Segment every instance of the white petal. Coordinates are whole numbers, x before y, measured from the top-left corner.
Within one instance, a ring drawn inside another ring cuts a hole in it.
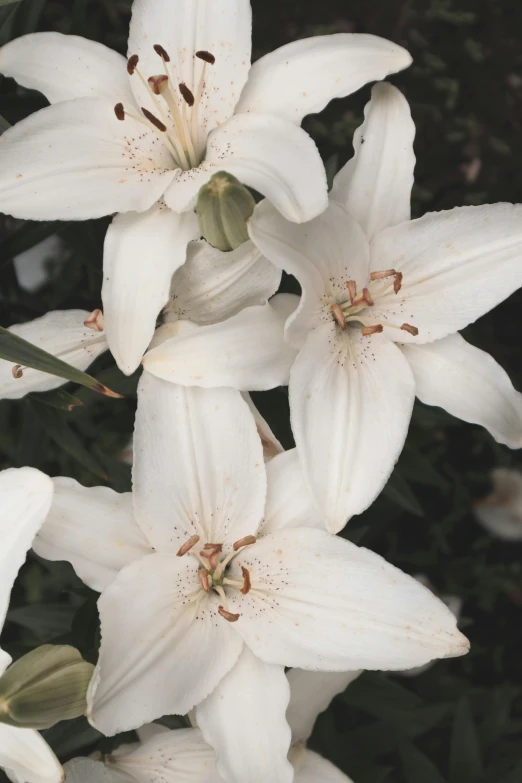
[[[302,129],[276,116],[259,114],[241,114],[235,116],[211,133],[208,140],[206,162],[214,165],[216,171],[227,171],[266,197],[287,220],[299,223],[309,221],[324,211],[328,205],[326,176],[321,158],[314,142]]]
[[[368,283],[370,256],[368,242],[361,228],[342,206],[332,201],[324,213],[314,220],[302,225],[295,225],[284,219],[267,201],[258,205],[249,223],[249,234],[259,250],[277,266],[298,279],[302,289],[301,302],[296,312],[290,319],[287,326],[287,338],[298,347],[303,344],[307,334],[313,327],[326,321],[333,322],[330,306],[340,301],[345,301],[348,295],[346,281],[354,280],[360,292]]]
[[[245,391],[263,391],[288,384],[290,369],[297,353],[284,339],[284,329],[288,315],[295,310],[298,300],[295,296],[281,293],[283,307],[268,303],[261,306],[249,307],[223,322],[200,327],[171,338],[147,353],[143,360],[143,365],[148,372],[159,378],[182,385],[193,385],[209,388],[226,386]]]
[[[300,123],[307,114],[320,112],[332,99],[347,96],[357,91],[366,83],[383,79],[389,74],[402,70],[411,64],[412,59],[408,52],[401,47],[385,39],[373,35],[340,33],[326,36],[319,36],[292,42],[259,59],[252,67],[236,111],[274,114],[295,123]]]
[[[64,771],[66,775],[65,783],[130,783],[130,778],[125,777],[119,772],[111,770],[107,765],[100,761],[96,761],[90,758],[75,758],[64,764]]]
[[[185,262],[187,244],[198,235],[197,217],[192,213],[176,214],[160,204],[155,204],[149,211],[139,214],[133,212],[115,217],[107,233],[104,255],[104,280],[102,292],[104,307],[106,333],[110,348],[121,370],[127,374],[132,374],[138,366],[153,336],[158,315],[163,306],[167,303],[173,273]]]
[[[209,132],[232,115],[250,68],[251,50],[251,9],[249,0],[139,0],[133,2],[129,41],[129,55],[138,54],[140,58],[140,68],[145,77],[163,73],[162,61],[153,49],[153,44],[160,44],[168,53],[171,59],[169,70],[175,83],[184,82],[196,97],[205,62],[194,56],[197,51],[207,51],[216,58],[214,65],[207,65],[205,72],[205,82],[199,113],[199,132],[200,148],[204,150],[204,143]],[[132,79],[132,86],[142,105],[144,92],[137,76]],[[184,109],[183,103],[179,95],[179,106]]]
[[[418,338],[396,329],[385,329],[391,339],[406,343],[422,343],[431,342],[460,330],[497,305],[522,285],[522,265],[519,260],[522,249],[522,205],[501,204],[463,207],[441,212],[428,214],[421,218],[386,230],[375,238],[372,248],[372,270],[396,269],[403,273],[403,287],[397,296],[390,287],[390,293],[372,308],[372,318],[401,326],[405,322],[420,329]]]
[[[300,466],[296,449],[292,449],[274,457],[267,466],[267,498],[264,519],[259,533],[265,534],[289,527],[307,527],[324,528],[324,520],[313,503],[311,493],[306,483]]]
[[[13,78],[24,87],[42,92],[51,103],[86,97],[106,97],[114,105],[119,102],[132,105],[134,101],[130,87],[125,57],[100,43],[82,37],[52,32],[25,35],[12,41],[0,49],[0,73]]]
[[[216,593],[208,596],[201,590],[198,575],[198,562],[191,555],[180,559],[174,555],[153,554],[140,559],[124,568],[99,599],[102,641],[95,685],[88,696],[91,724],[108,736],[140,726],[166,714],[185,714],[210,693],[236,662],[242,648],[241,638],[230,624],[217,615],[219,599]],[[199,595],[194,601],[188,598],[195,593]]]
[[[369,240],[384,229],[409,220],[411,215],[410,202],[414,176],[415,158],[413,147],[415,128],[408,103],[400,91],[389,83],[379,83],[372,88],[372,100],[365,106],[365,120],[354,135],[354,156],[336,176],[331,193],[331,198],[341,203],[363,228]]]
[[[263,417],[255,405],[249,393],[242,393],[243,398],[249,407],[254,418],[259,436],[261,440],[263,447],[264,458],[266,463],[273,459],[277,454],[281,454],[284,450],[283,446],[275,436],[268,423]]]
[[[245,648],[237,663],[209,697],[196,708],[196,719],[205,739],[216,750],[218,771],[227,783],[264,783],[268,781],[280,783],[293,783],[293,769],[287,758],[291,740],[291,733],[285,715],[290,696],[290,689],[284,671],[284,667],[265,664]]]
[[[13,264],[18,282],[21,288],[28,293],[35,293],[46,283],[54,279],[70,256],[68,245],[55,233],[33,246],[17,255],[13,259]],[[49,266],[52,261],[52,268]]]
[[[292,427],[303,472],[329,531],[335,533],[342,529],[350,518],[368,508],[384,487],[402,450],[408,429],[415,396],[415,385],[410,367],[399,349],[380,335],[364,337],[359,329],[349,327],[344,334],[333,324],[320,327],[310,334],[291,371],[290,396]]]
[[[211,747],[206,743],[198,729],[190,728],[177,730],[166,730],[141,743],[139,747],[130,753],[122,755],[117,751],[111,755],[110,767],[126,773],[139,783],[200,783],[223,783],[215,768],[215,754]]]
[[[515,390],[506,372],[489,354],[467,343],[458,333],[429,344],[415,345],[404,345],[402,349],[411,366],[415,380],[417,396],[423,403],[440,407],[462,420],[485,427],[497,441],[512,448],[522,448],[522,394]]]
[[[134,441],[135,454],[133,475],[135,507],[138,523],[156,549],[174,552],[193,535],[200,535],[203,543],[212,542],[230,545],[247,535],[255,535],[263,515],[266,492],[266,478],[261,444],[252,415],[239,392],[232,389],[212,389],[186,388],[160,380],[144,371],[138,391],[138,405]]]
[[[289,707],[287,711],[287,719],[292,731],[292,740],[293,744],[300,742],[305,743],[311,736],[317,717],[328,708],[333,699],[339,694],[344,692],[349,685],[361,674],[362,670],[342,672],[326,672],[307,671],[300,669],[292,669],[287,674],[291,694]]]
[[[522,475],[519,471],[503,468],[499,468],[492,471],[493,491],[489,496],[475,504],[473,510],[474,515],[480,524],[494,536],[505,541],[522,541]]]
[[[232,563],[231,578],[238,579],[241,565],[249,571],[252,588],[246,596],[236,591],[229,597],[231,610],[241,615],[235,626],[253,653],[266,662],[315,670],[402,669],[425,663],[435,658],[451,657],[466,654],[469,644],[456,627],[456,619],[449,609],[425,587],[374,553],[324,531],[308,529],[287,529],[261,538]]]
[[[39,556],[52,561],[69,561],[79,576],[90,588],[101,592],[109,585],[124,566],[145,555],[152,553],[152,549],[134,518],[131,493],[119,494],[109,488],[100,486],[87,489],[71,478],[59,477],[53,480],[55,491],[50,512],[32,547]]]
[[[53,484],[49,477],[37,470],[27,467],[19,469],[12,468],[0,472],[0,539],[2,543],[0,551],[0,631],[3,626],[13,584],[37,533],[44,521],[51,505],[53,494]]]
[[[204,162],[197,168],[186,170],[177,169],[174,174],[172,181],[167,188],[163,197],[164,202],[172,211],[180,213],[195,209],[197,202],[198,195],[200,190],[218,170],[211,164]]]
[[[29,783],[62,783],[64,775],[61,765],[50,748],[38,732],[30,729],[21,729],[0,723],[0,766],[13,774],[20,780]]]
[[[281,279],[281,272],[262,256],[250,241],[245,243],[235,250],[225,253],[214,248],[204,241],[189,243],[186,263],[175,274],[172,281],[170,300],[165,311],[165,320],[189,320],[202,325],[218,322],[237,314],[244,308],[262,304],[277,292]]]
[[[32,321],[10,327],[9,331],[82,371],[86,370],[94,360],[108,348],[105,335],[83,325],[89,316],[88,311],[78,310],[54,311]],[[0,399],[19,399],[31,392],[43,392],[56,388],[68,382],[61,378],[29,368],[24,368],[22,376],[18,379],[13,376],[14,364],[5,360],[0,360]]]
[[[82,220],[130,210],[144,211],[158,200],[174,176],[171,155],[154,134],[132,119],[119,122],[109,101],[100,99],[82,98],[52,105],[32,115],[4,133],[0,138],[0,210],[19,218],[41,220]]]
[[[342,772],[329,761],[325,759],[318,754],[306,749],[296,765],[294,781],[298,783],[353,783],[350,778]]]

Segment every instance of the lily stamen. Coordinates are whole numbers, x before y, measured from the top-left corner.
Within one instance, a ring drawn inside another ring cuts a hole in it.
[[[397,275],[396,269],[387,269],[389,270],[371,272],[370,276],[370,280],[373,281],[381,280],[389,277]]]
[[[223,606],[218,606],[218,613],[225,619],[229,622],[236,622],[240,619],[240,614],[235,614],[225,610]]]
[[[210,575],[208,570],[204,568],[198,569],[198,575],[200,583],[202,588],[206,593],[210,592]]]
[[[189,538],[187,542],[180,547],[177,553],[177,557],[181,557],[188,553],[200,540],[200,535],[194,535]]]
[[[353,306],[357,295],[357,285],[356,281],[350,280],[346,282],[346,286],[348,290],[350,301]]]
[[[339,304],[333,304],[330,308],[339,327],[344,331],[346,328],[346,321],[345,316],[341,307]]]
[[[363,326],[361,330],[362,336],[370,336],[374,334],[381,333],[383,332],[383,324],[378,324],[373,326]]]
[[[400,327],[400,329],[409,333],[414,336],[418,336],[419,332],[418,328],[409,324],[405,323]]]

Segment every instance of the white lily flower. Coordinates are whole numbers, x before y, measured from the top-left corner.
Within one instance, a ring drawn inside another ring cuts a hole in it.
[[[474,504],[473,513],[478,522],[489,532],[494,536],[505,541],[522,541],[522,473],[516,469],[498,468],[492,471],[491,477],[493,484],[493,491],[485,498]]]
[[[373,553],[327,533],[309,501],[294,451],[281,454],[265,465],[255,422],[240,393],[230,388],[213,389],[185,388],[158,379],[145,372],[140,383],[134,446],[133,494],[120,496],[106,488],[85,489],[70,479],[55,479],[57,500],[33,548],[48,559],[69,559],[84,582],[103,592],[98,604],[101,617],[102,639],[99,662],[88,697],[90,722],[108,735],[141,725],[167,713],[185,714],[205,700],[204,736],[216,742],[220,769],[234,770],[227,725],[252,739],[250,722],[237,720],[243,698],[256,705],[258,724],[265,726],[264,737],[274,733],[278,755],[269,761],[285,781],[290,779],[286,759],[291,738],[284,717],[288,699],[283,666],[341,671],[359,669],[399,669],[422,664],[434,658],[462,655],[469,643],[456,629],[454,617],[432,593]],[[251,749],[250,763],[263,771],[262,755],[251,742],[238,744]],[[221,720],[221,697],[238,702],[235,713]],[[248,700],[244,687],[234,690],[234,683],[248,683]]]
[[[51,505],[53,493],[53,482],[39,471],[31,468],[6,469],[0,473],[0,631],[4,624],[13,584],[36,534],[45,519]],[[0,722],[0,765],[12,779],[34,783],[60,783],[63,779],[62,768],[50,748],[37,731],[10,726]],[[0,676],[4,674],[12,659],[5,651],[0,650]]]
[[[103,325],[103,317],[99,311],[90,314],[86,311],[77,310],[53,311],[32,321],[10,327],[9,331],[80,370],[85,371],[94,360],[108,348]],[[19,399],[31,392],[42,392],[54,389],[68,382],[64,379],[29,368],[23,368],[0,358],[0,399]]]
[[[412,58],[402,47],[372,35],[341,34],[296,41],[262,58],[251,67],[251,8],[248,0],[134,0],[127,60],[108,48],[86,39],[54,33],[33,34],[13,41],[0,51],[0,71],[24,86],[42,91],[53,104],[8,130],[0,140],[0,210],[19,217],[37,219],[86,219],[119,212],[107,235],[103,297],[110,348],[123,372],[134,372],[153,334],[156,316],[167,301],[171,275],[184,263],[187,243],[200,235],[193,207],[200,188],[218,171],[225,170],[270,199],[288,220],[307,221],[327,207],[326,178],[320,156],[311,138],[299,127],[304,115],[322,110],[331,99],[348,95],[368,82],[409,66]],[[127,321],[137,312],[141,325],[138,341],[121,346],[120,319]]]
[[[502,204],[466,207],[430,214],[410,222],[410,194],[415,160],[413,150],[414,127],[407,102],[395,87],[378,83],[366,108],[365,121],[354,137],[355,156],[336,177],[327,212],[302,227],[287,222],[266,201],[258,206],[250,222],[250,236],[266,257],[299,280],[304,293],[298,310],[287,323],[287,339],[301,351],[291,370],[290,393],[292,425],[302,467],[331,533],[342,529],[351,516],[365,510],[382,490],[402,449],[410,421],[415,394],[427,404],[440,406],[462,419],[485,426],[498,441],[516,449],[522,445],[522,399],[498,364],[487,354],[468,344],[457,332],[498,304],[522,284],[522,205]]]

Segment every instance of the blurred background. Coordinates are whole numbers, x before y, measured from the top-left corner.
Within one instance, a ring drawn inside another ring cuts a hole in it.
[[[522,779],[522,541],[503,541],[476,523],[472,506],[491,491],[491,470],[500,467],[522,469],[522,456],[496,444],[483,429],[457,421],[441,410],[417,404],[406,448],[386,489],[369,511],[352,521],[342,535],[379,552],[406,572],[424,577],[439,594],[459,599],[451,604],[460,610],[460,628],[472,641],[471,653],[466,658],[439,662],[416,677],[365,673],[319,718],[311,745],[360,783],[521,783]],[[416,183],[413,196],[413,216],[456,206],[502,201],[522,202],[522,3],[512,0],[254,0],[254,59],[295,38],[338,32],[361,32],[382,35],[410,49],[415,65],[391,79],[408,97],[416,127]],[[84,405],[71,411],[61,409],[54,395],[36,395],[18,402],[0,401],[0,467],[32,465],[54,475],[71,475],[85,485],[106,484],[121,492],[130,488],[130,467],[123,459],[132,433],[137,377],[124,378],[105,354],[90,372],[126,397],[123,401],[106,400],[85,389],[72,389]],[[109,219],[82,223],[24,223],[0,215],[0,324],[5,327],[38,317],[50,310],[79,308],[91,311],[100,305],[103,239]],[[15,656],[43,642],[70,642],[94,661],[99,640],[95,593],[84,587],[67,564],[49,564],[31,555],[16,585],[1,645]],[[27,32],[50,30],[87,36],[125,53],[131,1],[125,0],[25,0],[0,7],[0,44]],[[521,291],[465,331],[467,340],[491,353],[508,372],[516,387],[522,390],[521,329]],[[371,92],[369,86],[350,98],[334,102],[320,115],[307,118],[304,125],[318,144],[331,177],[351,155],[353,134]],[[104,739],[83,720],[59,725],[45,733],[62,761],[97,750],[108,751],[122,740]],[[18,88],[12,80],[0,78],[0,113],[10,125],[47,104],[41,95]],[[253,397],[285,447],[292,447],[286,388]],[[185,726],[182,719],[166,718],[166,726]],[[285,290],[296,290],[294,281],[284,280]]]

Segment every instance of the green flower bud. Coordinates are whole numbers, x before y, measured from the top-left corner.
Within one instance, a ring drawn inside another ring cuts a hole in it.
[[[203,236],[210,245],[222,251],[232,251],[248,240],[246,221],[252,216],[255,206],[255,201],[249,190],[233,176],[225,172],[219,172],[213,176],[207,184],[200,189],[196,209],[199,220],[200,229]]]
[[[49,728],[60,721],[80,717],[86,711],[86,692],[94,670],[93,665],[83,660],[79,651],[70,646],[52,645],[43,645],[24,656],[10,666],[0,679],[0,722],[13,726],[40,730]]]

